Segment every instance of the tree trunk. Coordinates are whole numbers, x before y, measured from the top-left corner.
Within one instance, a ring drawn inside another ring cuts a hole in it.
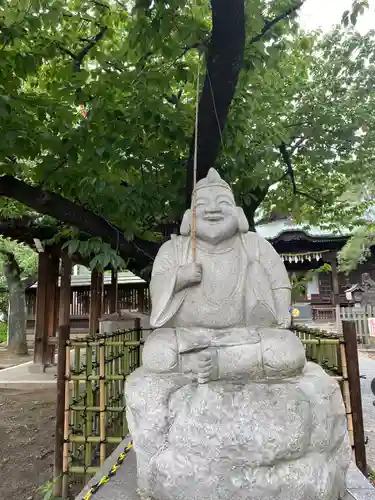
[[[25,288],[22,282],[20,269],[12,253],[8,252],[5,253],[4,272],[7,282],[9,293],[8,333],[8,351],[20,355],[27,355],[28,353],[26,333],[26,309]]]
[[[213,28],[207,54],[207,69],[202,92],[199,101],[197,155],[197,180],[204,178],[207,174],[210,167],[214,166],[222,145],[222,136],[231,103],[234,96],[239,74],[243,64],[244,51],[246,34],[245,29],[245,15],[244,0],[233,0],[229,1],[217,0],[211,0],[212,16],[212,22]],[[186,196],[187,206],[190,206],[193,184],[195,137],[194,133],[191,143],[187,165]]]
[[[27,355],[28,353],[26,331],[26,309],[25,290],[20,281],[19,283],[9,284],[9,303],[8,326],[8,351],[20,355]]]

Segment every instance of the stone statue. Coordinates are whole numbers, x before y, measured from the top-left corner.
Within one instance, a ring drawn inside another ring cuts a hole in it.
[[[206,178],[196,184],[196,262],[192,262],[191,239],[191,210],[186,212],[181,225],[181,236],[175,236],[162,246],[154,263],[150,289],[152,304],[151,325],[155,329],[144,344],[143,365],[128,377],[125,389],[128,421],[136,452],[139,490],[142,497],[159,500],[337,500],[345,493],[345,478],[351,455],[346,426],[346,416],[338,384],[317,365],[306,362],[303,345],[294,333],[289,330],[290,283],[283,263],[273,247],[256,233],[250,232],[244,213],[235,203],[232,190],[212,168]]]

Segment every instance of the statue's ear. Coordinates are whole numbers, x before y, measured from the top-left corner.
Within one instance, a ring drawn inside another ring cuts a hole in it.
[[[249,224],[244,212],[242,208],[241,207],[237,207],[238,224],[240,233],[247,233],[249,230]]]
[[[182,221],[180,228],[180,234],[183,236],[189,236],[191,232],[191,217],[192,219],[191,210],[189,209],[187,210],[186,210],[184,215]]]

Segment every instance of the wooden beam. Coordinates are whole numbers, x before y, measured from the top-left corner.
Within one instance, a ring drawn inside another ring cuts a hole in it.
[[[111,283],[109,289],[108,297],[109,305],[109,312],[110,314],[117,313],[118,311],[118,275],[117,271],[113,270],[111,270]]]
[[[99,329],[99,319],[101,315],[102,307],[103,276],[104,274],[94,269],[91,274],[90,299],[89,324],[89,332],[90,336],[98,334]]]

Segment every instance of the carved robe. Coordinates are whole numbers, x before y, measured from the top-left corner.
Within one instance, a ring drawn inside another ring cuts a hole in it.
[[[290,282],[285,268],[280,265],[280,258],[271,245],[255,233],[249,232],[238,237],[231,248],[218,252],[209,252],[198,244],[197,251],[197,262],[201,263],[204,270],[201,284],[175,292],[176,279],[179,267],[192,261],[191,239],[183,236],[175,236],[161,248],[154,264],[150,288],[152,304],[151,324],[154,328],[169,327],[176,328],[180,352],[185,352],[197,347],[201,348],[207,345],[237,345],[249,342],[248,327],[288,327],[289,321]]]

